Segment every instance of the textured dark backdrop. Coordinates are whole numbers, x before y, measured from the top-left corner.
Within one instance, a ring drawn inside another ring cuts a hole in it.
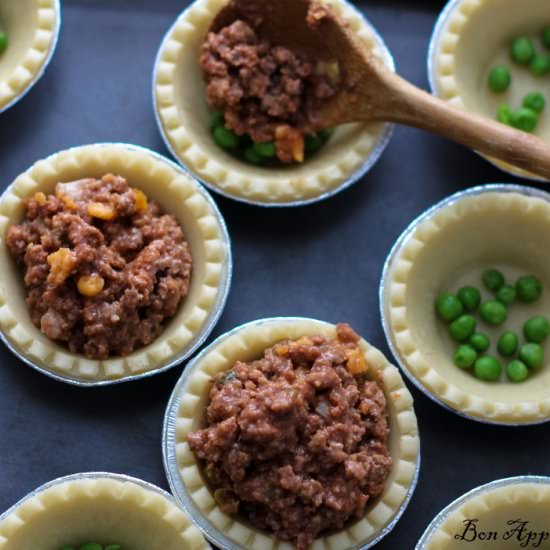
[[[385,154],[369,175],[354,187],[325,202],[304,208],[266,211],[215,197],[226,219],[233,240],[234,266],[233,285],[224,315],[211,338],[239,324],[264,316],[305,315],[333,322],[348,320],[360,333],[388,354],[379,318],[377,292],[383,261],[394,240],[411,220],[429,206],[454,191],[485,182],[512,181],[471,152],[415,130],[398,128]],[[129,141],[167,154],[154,123],[150,89],[154,58],[164,32],[188,2],[173,0],[65,0],[59,47],[46,74],[22,102],[0,116],[1,189],[35,161],[63,148],[98,141]],[[161,428],[166,403],[182,367],[148,380],[97,390],[81,390],[51,380],[20,363],[0,344],[0,512],[37,486],[55,477],[82,471],[103,470],[130,474],[167,488],[161,459]],[[422,438],[422,467],[419,485],[408,509],[394,531],[376,547],[382,550],[411,550],[431,518],[451,500],[479,484],[503,477],[522,474],[550,474],[550,426],[516,429],[490,427],[467,421],[443,410],[413,389]],[[357,2],[388,42],[400,73],[420,86],[427,87],[425,61],[430,33],[443,2],[375,0]]]

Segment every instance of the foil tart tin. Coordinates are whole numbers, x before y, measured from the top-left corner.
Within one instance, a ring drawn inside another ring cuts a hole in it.
[[[485,424],[514,427],[543,424],[550,421],[549,419],[518,423],[501,422],[485,418],[477,417],[455,409],[436,396],[420,382],[408,368],[406,362],[402,359],[394,338],[389,317],[389,301],[390,275],[396,259],[400,254],[404,246],[420,224],[429,219],[442,208],[455,203],[467,197],[480,195],[493,192],[506,193],[517,193],[542,199],[550,203],[550,193],[531,187],[515,184],[485,184],[455,193],[429,208],[412,221],[399,237],[391,249],[384,263],[379,289],[379,305],[382,324],[387,343],[401,370],[412,384],[431,400],[446,409],[462,417]]]
[[[179,354],[167,364],[161,367],[144,372],[115,379],[103,380],[83,380],[72,378],[44,368],[23,354],[11,342],[0,329],[0,340],[19,360],[41,373],[55,380],[79,387],[98,387],[118,384],[150,377],[175,367],[191,356],[203,343],[208,337],[216,325],[224,310],[231,287],[233,264],[230,238],[224,218],[209,192],[200,185],[197,185],[197,191],[208,202],[221,228],[223,241],[227,251],[227,256],[223,268],[224,273],[216,301],[202,328]],[[114,145],[124,147],[132,151],[139,151],[148,154],[157,161],[161,161],[179,173],[183,173],[181,166],[152,150],[141,146],[123,143],[96,143],[91,145],[109,147]],[[191,174],[184,174],[196,181]],[[3,192],[8,192],[13,184]],[[67,150],[74,150],[80,147],[75,147]]]
[[[527,484],[550,485],[550,477],[530,475],[522,475],[524,476],[511,477],[498,480],[480,486],[466,493],[451,503],[446,507],[434,518],[425,531],[415,547],[415,550],[424,550],[429,543],[431,538],[439,529],[449,516],[466,503],[472,499],[490,493],[499,488]],[[467,542],[464,546],[470,546]],[[495,550],[498,546],[499,545],[495,545]]]
[[[181,399],[185,392],[195,365],[201,361],[212,349],[222,342],[250,326],[276,322],[293,322],[302,321],[307,318],[299,317],[274,317],[245,323],[220,336],[205,348],[187,364],[170,397],[165,414],[163,428],[162,446],[164,467],[171,491],[180,507],[191,517],[207,539],[216,547],[222,550],[247,550],[246,548],[239,546],[226,536],[206,519],[199,508],[195,504],[180,477],[176,452],[176,441],[177,419],[181,404]],[[416,488],[420,476],[421,453],[419,448],[417,462],[413,479],[409,488],[405,499],[391,521],[370,541],[365,545],[359,545],[349,550],[367,550],[374,546],[393,530],[407,508]]]
[[[57,478],[42,485],[29,493],[0,515],[0,523],[8,516],[24,503],[48,489],[68,482],[86,480],[107,479],[136,484],[142,488],[156,493],[169,501],[174,505],[178,506],[177,502],[171,494],[155,485],[140,479],[124,474],[120,474],[105,472],[86,472],[73,474]],[[194,524],[193,518],[186,514],[190,521]]]
[[[62,13],[60,0],[55,0],[54,7],[57,17],[57,21],[54,33],[54,37],[48,53],[41,68],[23,90],[7,104],[0,108],[0,114],[16,104],[25,97],[44,74],[52,59],[58,44],[62,20]],[[10,0],[15,2],[16,0]]]
[[[431,93],[437,97],[440,97],[440,93],[436,78],[436,59],[443,30],[457,7],[463,0],[449,0],[441,12],[433,29],[428,48],[427,65],[428,80]],[[522,171],[515,171],[505,168],[503,164],[481,153],[473,151],[486,160],[495,167],[504,172],[516,177],[529,180],[547,183],[548,181],[546,178]]]
[[[203,179],[183,162],[179,157],[170,142],[160,119],[155,89],[156,76],[160,62],[160,56],[174,28],[192,6],[190,5],[178,17],[164,35],[155,60],[152,82],[152,94],[153,108],[158,129],[166,148],[177,161],[193,178],[198,179],[201,183],[212,191],[226,198],[251,205],[269,208],[298,207],[315,203],[329,198],[350,187],[368,173],[377,162],[388,145],[393,134],[395,125],[391,123],[385,123],[384,128],[378,139],[377,143],[365,160],[350,177],[335,188],[317,196],[301,200],[282,202],[273,202],[259,201],[237,196],[226,192],[218,187]],[[393,73],[396,69],[395,60],[385,41],[370,21],[357,7],[347,0],[340,0],[354,11],[371,30],[382,53],[384,63]]]

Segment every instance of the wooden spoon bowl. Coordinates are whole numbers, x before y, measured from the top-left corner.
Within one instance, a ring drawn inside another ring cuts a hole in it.
[[[340,73],[340,82],[337,94],[330,99],[323,102],[319,109],[309,113],[303,131],[313,132],[351,122],[393,122],[424,129],[491,156],[550,179],[550,146],[537,137],[454,107],[414,86],[389,70],[357,41],[345,23],[324,3],[312,0],[231,0],[213,20],[210,30],[216,32],[238,19],[253,23],[259,35],[274,45],[284,46],[320,61],[337,61]]]

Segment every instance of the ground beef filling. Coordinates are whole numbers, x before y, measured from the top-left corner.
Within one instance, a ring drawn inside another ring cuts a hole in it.
[[[388,416],[385,397],[377,382],[367,379],[368,366],[358,344],[359,338],[349,325],[337,326],[337,339],[332,341],[319,337],[305,337],[295,341],[284,341],[265,351],[263,358],[249,363],[237,362],[232,369],[217,376],[210,393],[210,403],[207,409],[207,428],[189,435],[188,441],[195,454],[203,461],[205,474],[215,489],[216,499],[226,513],[243,515],[255,526],[272,532],[281,539],[294,542],[299,550],[305,550],[320,533],[340,529],[350,520],[361,518],[369,501],[381,494],[392,465],[388,447]]]
[[[334,64],[319,63],[284,47],[273,46],[260,38],[252,25],[242,20],[238,20],[216,33],[210,32],[202,48],[200,60],[207,86],[207,101],[212,108],[224,112],[226,126],[239,135],[248,134],[254,142],[264,142],[275,141],[279,160],[286,163],[304,160],[304,135],[298,128],[305,122],[307,113],[314,111],[319,102],[334,96],[337,90],[337,76],[334,71]]]
[[[159,336],[166,321],[175,314],[182,299],[189,291],[192,263],[191,253],[180,226],[173,216],[163,215],[158,205],[148,199],[142,191],[130,187],[124,178],[108,174],[100,180],[89,179],[57,184],[55,195],[39,193],[25,200],[25,218],[22,224],[10,227],[7,234],[7,247],[24,270],[24,281],[27,292],[27,303],[33,323],[52,340],[66,343],[71,351],[95,359],[106,359],[110,356],[123,356],[150,343]]]

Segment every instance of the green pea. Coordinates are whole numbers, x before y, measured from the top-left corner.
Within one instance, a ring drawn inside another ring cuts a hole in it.
[[[542,41],[544,45],[547,49],[550,49],[550,26],[548,26],[543,29],[542,36]]]
[[[505,66],[497,66],[492,69],[489,74],[488,79],[488,83],[489,87],[493,92],[497,93],[501,93],[507,90],[511,83],[511,74],[509,69]]]
[[[516,289],[509,285],[505,285],[500,288],[496,295],[496,299],[500,302],[507,306],[511,305],[514,301],[516,297]]]
[[[516,284],[516,289],[519,300],[526,303],[532,303],[539,299],[542,294],[543,290],[542,284],[538,278],[528,275],[519,278]]]
[[[256,143],[253,146],[255,153],[261,157],[268,158],[275,158],[277,154],[276,148],[275,144],[271,141],[268,142]]]
[[[516,351],[519,343],[519,339],[516,333],[512,331],[505,331],[501,336],[498,341],[497,348],[500,354],[504,356],[509,357],[513,355]]]
[[[474,373],[476,377],[482,380],[489,381],[495,381],[499,379],[501,375],[502,371],[502,367],[500,361],[493,357],[489,356],[485,356],[477,359],[474,365]]]
[[[535,55],[535,48],[531,39],[525,36],[521,36],[514,39],[511,46],[510,53],[512,60],[517,63],[523,65],[529,64]]]
[[[318,134],[314,134],[310,135],[305,135],[305,150],[306,154],[311,155],[319,151],[323,146],[325,142]]]
[[[507,125],[511,125],[512,117],[512,112],[508,105],[504,104],[499,107],[499,108],[497,112],[497,120],[502,123]]]
[[[539,120],[537,112],[533,110],[528,108],[522,107],[517,111],[512,113],[511,124],[516,128],[525,132],[529,133],[533,132],[536,128]]]
[[[250,135],[245,133],[244,135],[238,136],[239,138],[239,147],[244,150],[247,148],[252,147],[254,146],[254,142],[251,137]]]
[[[449,331],[450,335],[454,340],[459,341],[464,341],[468,339],[475,331],[476,323],[475,319],[470,315],[462,315],[457,319],[452,322],[449,327]]]
[[[454,354],[453,358],[455,365],[459,367],[464,369],[472,367],[476,360],[478,356],[477,352],[472,346],[468,345],[461,345]]]
[[[209,117],[209,128],[213,131],[216,127],[225,125],[225,118],[223,113],[221,112],[212,112]]]
[[[523,101],[523,106],[532,110],[538,113],[544,112],[546,101],[542,93],[534,91],[526,95]]]
[[[482,304],[480,308],[480,314],[483,320],[488,324],[496,326],[501,324],[506,321],[507,317],[507,307],[500,302],[496,300],[491,300]]]
[[[531,61],[529,65],[529,70],[536,76],[542,76],[550,72],[550,57],[547,55],[541,55],[537,54]]]
[[[79,550],[103,550],[103,546],[97,543],[88,543],[81,546],[80,546]]]
[[[6,33],[2,31],[0,31],[0,54],[4,52],[6,50],[8,43],[8,38]]]
[[[521,361],[517,360],[513,360],[507,365],[506,372],[508,379],[513,382],[521,382],[527,379],[529,374],[528,367]]]
[[[259,155],[253,147],[248,147],[250,148],[245,149],[244,156],[245,160],[251,164],[260,165],[263,163],[263,157]]]
[[[461,302],[455,295],[448,293],[441,293],[436,300],[436,309],[441,318],[445,321],[449,322],[458,318],[463,312],[463,307]]]
[[[481,295],[478,289],[474,287],[468,286],[467,287],[463,287],[458,291],[457,296],[466,311],[475,311],[479,307],[481,300]]]
[[[544,350],[539,344],[533,343],[528,343],[523,345],[520,349],[519,354],[519,359],[525,363],[528,367],[533,369],[537,369],[543,366],[544,362]]]
[[[471,346],[479,352],[484,352],[488,350],[490,346],[490,340],[488,336],[482,333],[475,333],[469,338],[468,342]]]
[[[499,270],[494,269],[490,269],[483,272],[482,277],[482,281],[485,286],[489,290],[496,292],[505,284],[505,279],[503,275]]]
[[[237,149],[239,145],[239,138],[235,133],[224,126],[217,126],[212,131],[214,140],[218,146],[224,149],[231,150]]]
[[[537,316],[530,319],[524,324],[523,333],[527,341],[533,343],[541,343],[547,338],[550,332],[550,323],[546,317],[542,316]]]

